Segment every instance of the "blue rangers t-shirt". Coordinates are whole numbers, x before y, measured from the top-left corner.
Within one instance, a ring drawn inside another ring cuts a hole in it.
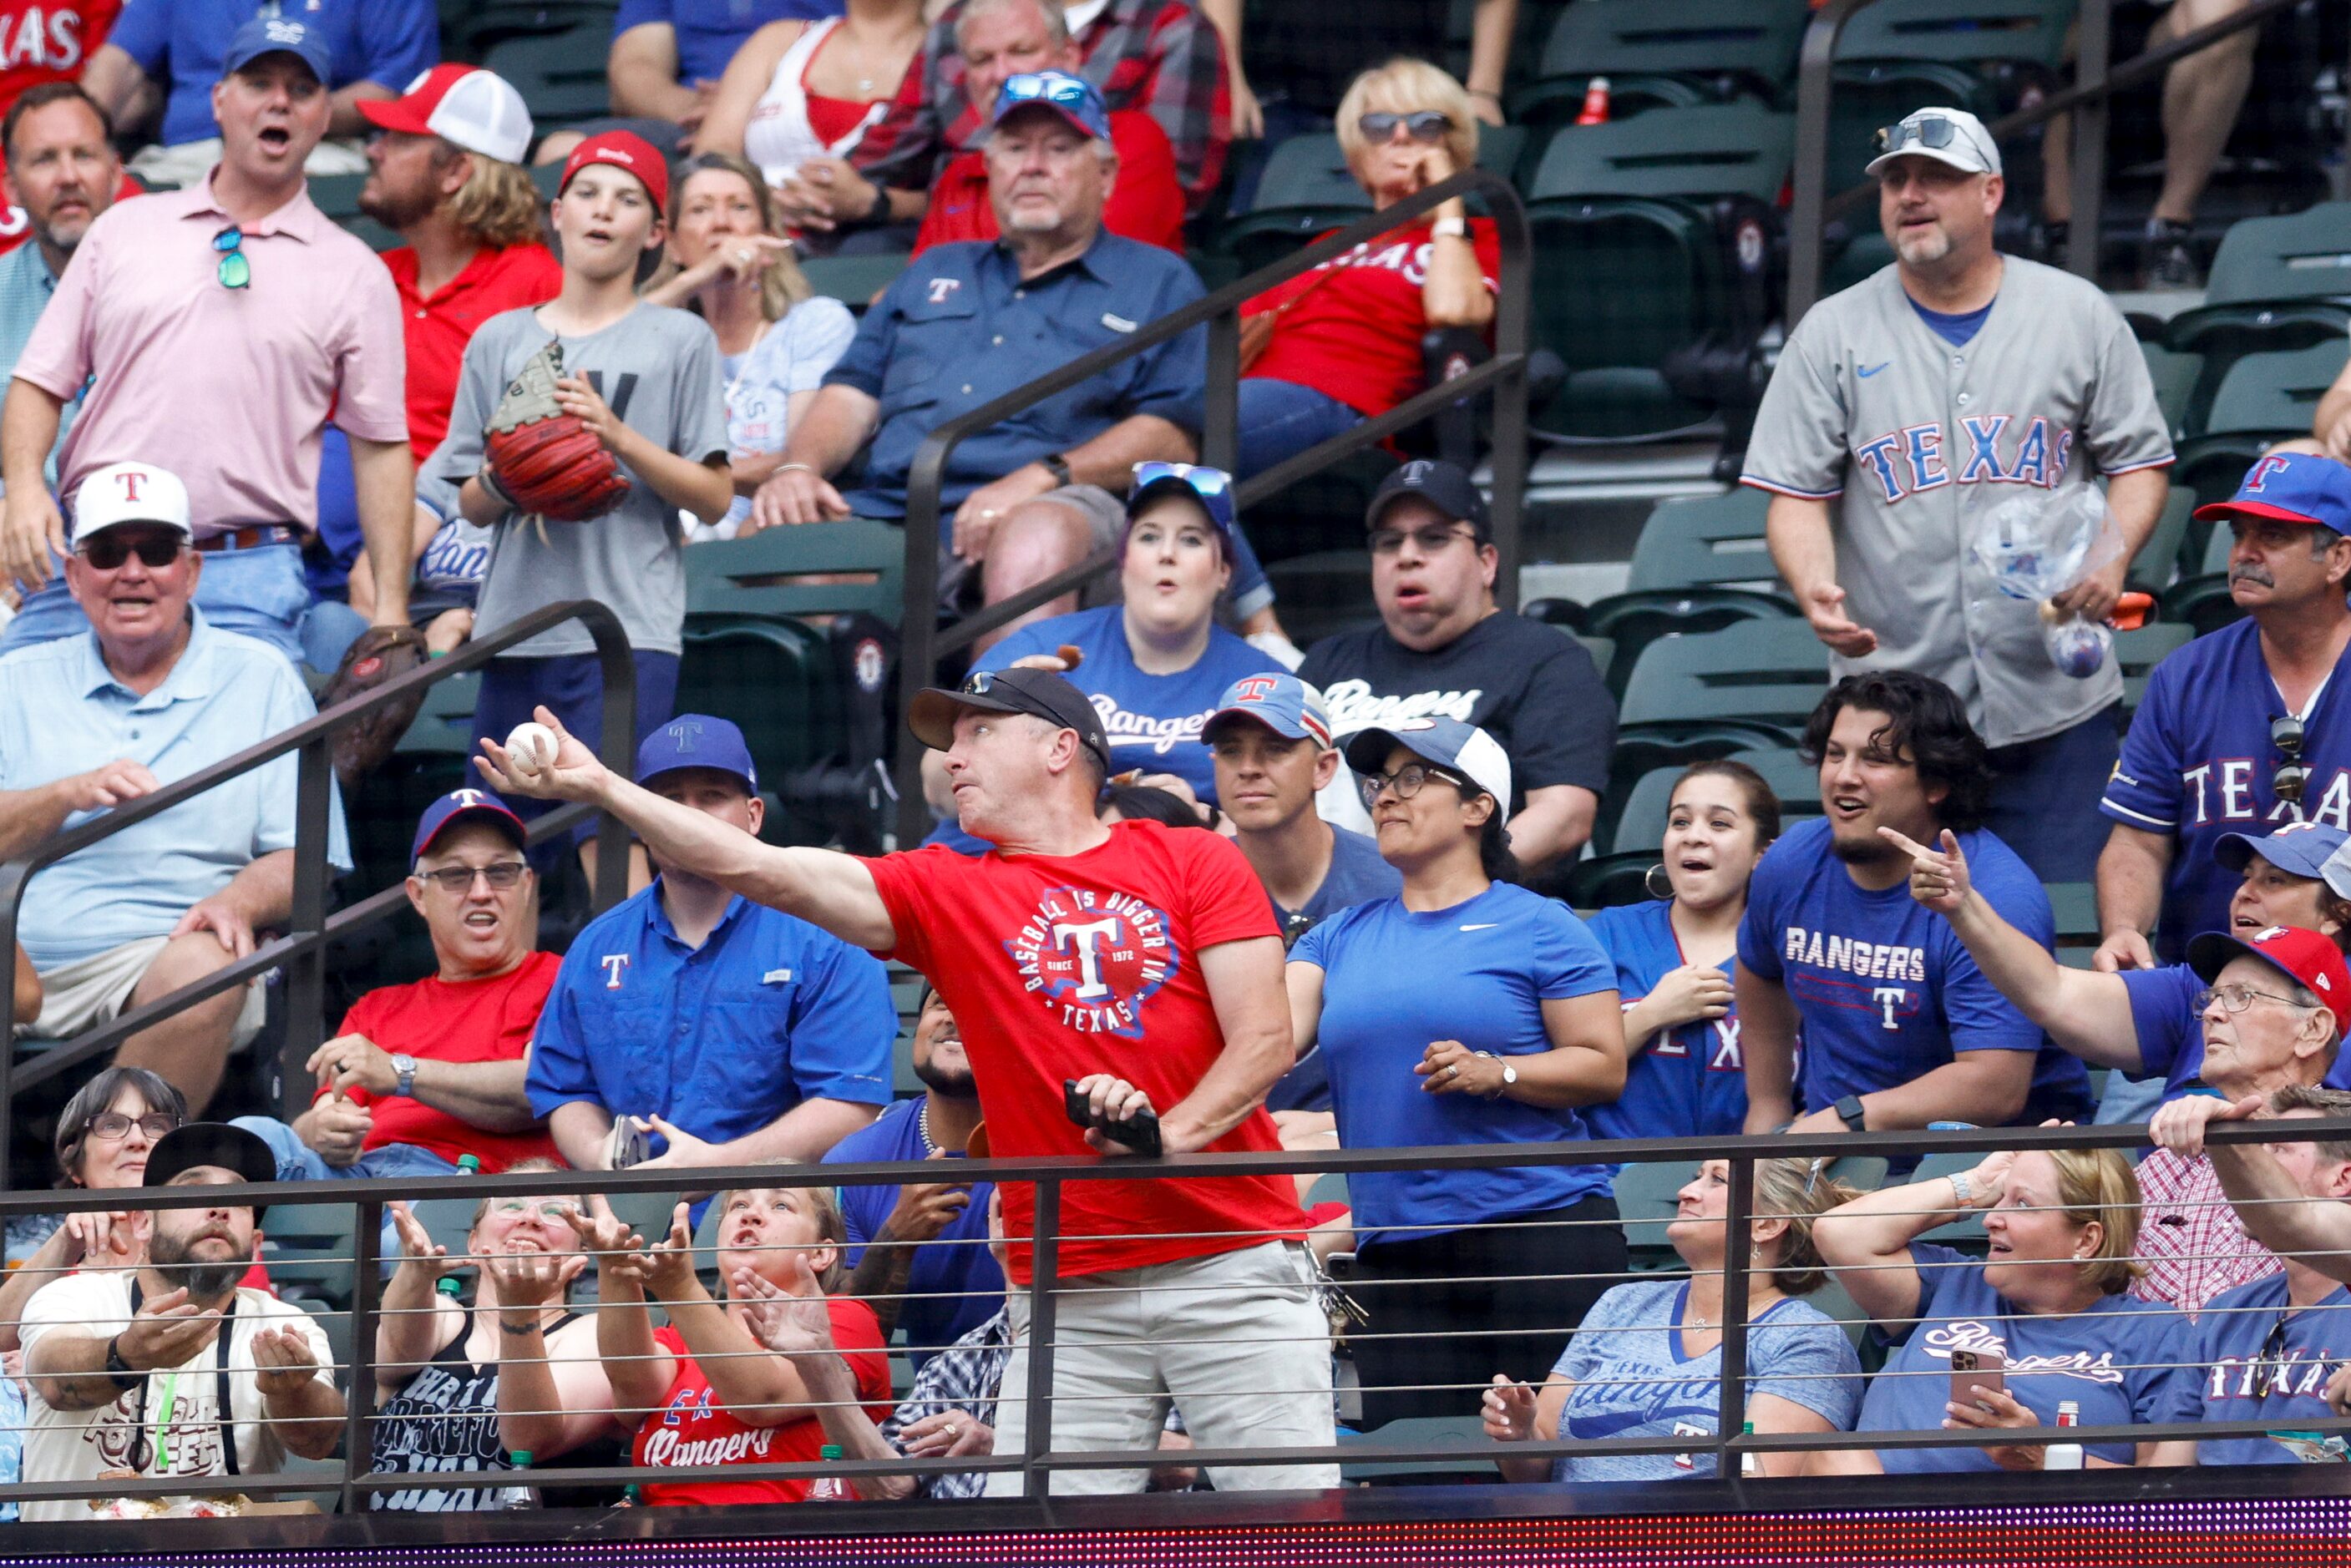
[[[2162,660],[2152,671],[2101,803],[2105,814],[2121,825],[2175,837],[2154,945],[2158,957],[2177,962],[2193,933],[2229,929],[2229,904],[2241,877],[2212,860],[2213,842],[2236,830],[2259,836],[2299,817],[2351,830],[2351,699],[2329,677],[2304,711],[2303,760],[2311,772],[2299,811],[2276,800],[2271,780],[2284,759],[2270,740],[2271,724],[2287,711],[2262,658],[2255,622],[2243,620],[2196,639]]]
[[[1736,1010],[1719,1020],[1698,1019],[1656,1033],[1631,1058],[1625,1088],[1614,1103],[1589,1107],[1584,1114],[1596,1137],[1630,1139],[1741,1133],[1748,1106]],[[1670,921],[1670,903],[1652,902],[1600,909],[1589,920],[1588,929],[1613,960],[1621,1003],[1629,1011],[1667,974],[1686,962]],[[1725,960],[1720,969],[1729,976],[1732,961]]]
[[[2299,1310],[2289,1307],[2287,1277],[2281,1272],[2221,1293],[2203,1306],[2194,1331],[2194,1364],[2200,1371],[2193,1392],[2197,1409],[2179,1419],[2235,1422],[2265,1421],[2276,1431],[2300,1432],[2334,1417],[2323,1395],[2331,1377],[2351,1356],[2351,1293],[2338,1284],[2323,1299]],[[2200,1466],[2297,1463],[2299,1456],[2272,1437],[2255,1436],[2201,1440],[2196,1447]]]
[[[987,1247],[987,1214],[993,1183],[973,1183],[966,1208],[933,1241],[915,1247],[898,1321],[905,1335],[909,1359],[918,1372],[926,1360],[996,1314],[1003,1306],[1004,1276]],[[921,1130],[922,1096],[896,1102],[872,1124],[846,1136],[821,1158],[826,1165],[926,1160],[932,1151]],[[902,1191],[894,1185],[858,1184],[838,1189],[849,1242],[843,1264],[855,1269],[866,1246],[881,1232]],[[955,1167],[940,1162],[938,1180],[955,1180]]]
[[[1542,1019],[1541,1002],[1614,992],[1613,966],[1581,921],[1563,906],[1514,885],[1496,883],[1481,895],[1445,909],[1415,913],[1393,897],[1345,909],[1306,932],[1290,956],[1325,971],[1318,1041],[1328,1069],[1340,1140],[1348,1147],[1581,1141],[1590,1135],[1579,1113],[1469,1095],[1424,1093],[1414,1071],[1430,1043],[1447,1039],[1504,1057],[1552,1050]],[[1397,1240],[1569,1206],[1611,1189],[1609,1167],[1594,1163],[1469,1170],[1351,1173],[1348,1188],[1362,1247],[1376,1246],[1384,1227],[1414,1226]]]
[[[1800,1014],[1804,1044],[1800,1081],[1805,1109],[1824,1109],[1841,1097],[1896,1087],[1953,1061],[1956,1051],[2006,1050],[2038,1052],[2030,1094],[2016,1125],[2033,1126],[2047,1118],[2086,1119],[2091,1103],[2084,1064],[2059,1049],[1983,976],[1948,922],[1914,900],[1906,881],[1877,892],[1860,888],[1830,849],[1830,823],[1815,818],[1792,826],[1766,852],[1750,878],[1749,902],[1739,933],[1739,961],[1752,972],[1783,985]],[[2053,943],[2053,918],[2041,882],[2011,850],[1988,831],[1959,835],[1975,887],[2005,919],[2047,949]]]
[[[1700,1355],[1686,1355],[1681,1339],[1688,1282],[1664,1278],[1614,1285],[1589,1309],[1553,1371],[1575,1385],[1563,1407],[1556,1437],[1562,1440],[1678,1437],[1709,1441],[1719,1428],[1721,1362],[1719,1343]],[[1766,1393],[1804,1407],[1837,1430],[1851,1430],[1862,1403],[1862,1372],[1853,1343],[1836,1323],[1800,1299],[1782,1299],[1767,1306],[1750,1324],[1748,1397]],[[1710,1451],[1679,1454],[1564,1456],[1553,1462],[1553,1480],[1589,1482],[1667,1480],[1713,1475],[1717,1468]]]
[[[2175,964],[2154,969],[2121,971],[2143,1065],[2138,1077],[2161,1077],[2165,1084],[2163,1097],[2168,1102],[2199,1085],[2205,1050],[2199,999],[2206,985],[2186,964]],[[2324,1080],[2327,1087],[2351,1090],[2351,1052],[2338,1052]]]
[[[2010,1396],[2034,1412],[2043,1427],[2054,1427],[2060,1402],[2074,1402],[2085,1428],[2193,1420],[2196,1370],[2190,1364],[2191,1326],[2177,1307],[2108,1294],[2078,1314],[2043,1315],[2014,1311],[1987,1281],[1985,1266],[1949,1248],[1917,1241],[1908,1248],[1919,1275],[1920,1295],[1917,1325],[1870,1384],[1857,1428],[1861,1431],[1942,1431],[1949,1397],[1952,1351],[1999,1352],[2004,1358],[2003,1387]],[[1980,1447],[1888,1448],[1877,1450],[1887,1473],[1997,1470],[1997,1465]],[[2086,1454],[2124,1466],[2135,1461],[2130,1444],[2086,1445]]]

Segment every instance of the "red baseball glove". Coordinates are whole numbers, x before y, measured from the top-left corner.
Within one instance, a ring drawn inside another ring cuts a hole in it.
[[[562,372],[560,344],[552,340],[530,358],[509,384],[484,433],[486,472],[491,485],[522,513],[558,522],[581,522],[609,514],[622,503],[632,488],[617,460],[593,431],[559,408],[554,384]]]

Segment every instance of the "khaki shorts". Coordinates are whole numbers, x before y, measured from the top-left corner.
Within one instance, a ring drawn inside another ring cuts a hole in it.
[[[19,1038],[66,1041],[117,1019],[125,1009],[141,979],[171,939],[160,936],[135,940],[101,953],[41,972],[44,1008],[28,1030],[19,1028]],[[243,1048],[260,1030],[266,1016],[266,985],[260,977],[246,984],[243,1005],[232,1033],[232,1049]]]
[[[1082,515],[1088,524],[1091,554],[1116,543],[1123,536],[1126,522],[1125,504],[1102,487],[1086,483],[1059,487],[1025,504],[1061,504]],[[943,610],[951,615],[978,607],[982,587],[977,564],[964,561],[943,545],[940,555],[939,601]],[[1118,575],[1114,567],[1081,586],[1081,607],[1091,607],[1120,599]]]

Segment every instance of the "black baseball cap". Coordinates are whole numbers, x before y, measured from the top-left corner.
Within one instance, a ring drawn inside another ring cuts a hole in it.
[[[1112,770],[1109,745],[1099,714],[1089,698],[1060,675],[1044,670],[1017,668],[1004,670],[974,672],[958,689],[931,688],[919,691],[909,708],[908,725],[913,734],[929,749],[945,752],[953,744],[955,722],[961,712],[970,711],[1032,715],[1075,732],[1099,761],[1107,775]]]
[[[168,1186],[176,1176],[198,1168],[214,1167],[232,1171],[246,1183],[273,1183],[277,1178],[277,1159],[268,1144],[254,1132],[227,1123],[187,1122],[158,1139],[150,1153],[141,1185],[151,1188]]]
[[[1491,537],[1490,517],[1486,502],[1468,472],[1458,465],[1442,461],[1415,460],[1399,466],[1381,483],[1367,508],[1365,524],[1367,532],[1379,526],[1386,510],[1396,499],[1407,495],[1419,496],[1451,518],[1470,523],[1478,542],[1486,544]]]

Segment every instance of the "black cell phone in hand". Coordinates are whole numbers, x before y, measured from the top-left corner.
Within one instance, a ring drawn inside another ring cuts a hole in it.
[[[1090,1096],[1081,1091],[1077,1079],[1064,1079],[1065,1112],[1074,1125],[1101,1132],[1105,1137],[1148,1157],[1160,1157],[1164,1151],[1158,1119],[1155,1112],[1145,1111],[1120,1122],[1097,1117],[1092,1114]]]

